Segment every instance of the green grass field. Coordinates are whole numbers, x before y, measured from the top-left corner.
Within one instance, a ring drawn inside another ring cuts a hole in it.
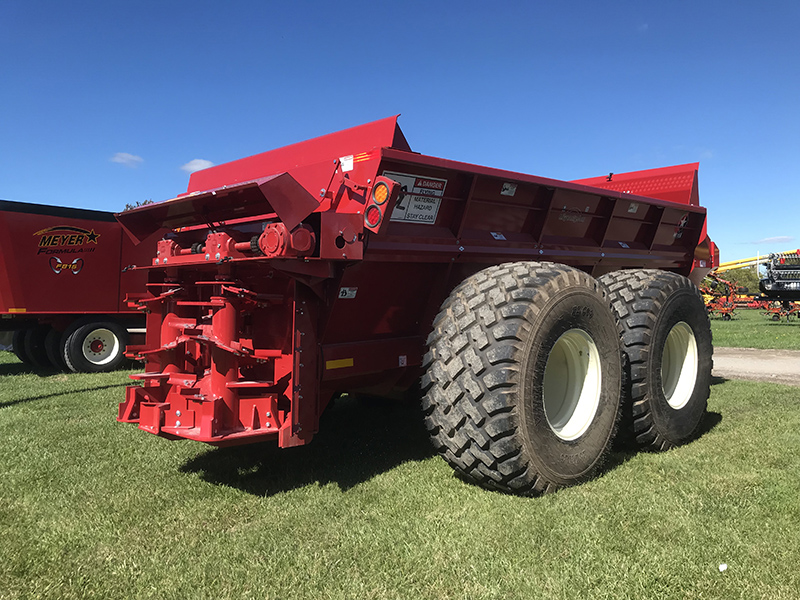
[[[614,454],[605,474],[590,483],[533,500],[487,492],[462,482],[431,450],[415,406],[342,400],[325,415],[320,433],[310,446],[282,451],[269,444],[220,450],[194,442],[170,442],[114,421],[128,373],[40,376],[26,370],[10,353],[0,353],[0,599],[139,598],[467,598],[660,598],[797,598],[800,527],[800,390],[784,386],[727,381],[714,384],[703,435],[691,444],[662,454]]]
[[[762,311],[753,309],[736,310],[733,320],[725,321],[718,317],[712,318],[711,322],[714,345],[720,347],[735,347],[765,349],[800,350],[800,320],[793,317],[788,322],[786,318],[776,322],[771,321],[769,317],[762,314]]]

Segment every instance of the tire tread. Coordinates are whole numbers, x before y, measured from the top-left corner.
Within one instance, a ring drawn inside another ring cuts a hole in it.
[[[652,400],[648,395],[647,366],[651,350],[650,344],[659,312],[668,297],[680,290],[688,290],[699,297],[699,290],[689,279],[677,274],[656,269],[636,269],[611,272],[598,279],[608,290],[612,308],[617,320],[623,356],[623,393],[621,410],[622,432],[632,437],[632,441],[640,448],[659,451],[673,448],[682,441],[667,439],[653,421]],[[692,438],[700,426],[699,422],[688,439]],[[704,393],[706,399],[710,393],[707,388]]]
[[[509,263],[487,268],[464,280],[443,303],[428,339],[429,351],[424,355],[422,386],[425,423],[434,447],[454,468],[462,478],[487,488],[525,495],[536,495],[556,490],[564,485],[547,479],[535,467],[523,448],[517,392],[522,379],[521,358],[525,350],[524,340],[531,334],[541,310],[566,282],[573,284],[591,280],[598,294],[604,294],[602,286],[583,273],[565,265],[541,262],[537,263]],[[604,454],[597,462],[597,469],[602,465]]]

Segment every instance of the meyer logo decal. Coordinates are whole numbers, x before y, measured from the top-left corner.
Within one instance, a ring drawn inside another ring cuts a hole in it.
[[[56,226],[37,231],[33,236],[39,236],[38,250],[37,254],[63,254],[91,252],[95,251],[100,235],[94,231],[72,226]],[[86,246],[93,243],[95,246]]]
[[[582,223],[586,221],[586,217],[576,208],[567,208],[565,205],[558,217],[560,221],[576,223]]]
[[[76,275],[82,270],[84,263],[83,259],[79,257],[73,260],[72,263],[64,263],[57,257],[51,257],[49,262],[52,270],[57,274],[59,274],[63,271],[69,271]]]
[[[675,228],[673,236],[676,239],[681,239],[683,235],[685,229],[688,223],[689,216],[688,213],[684,213],[681,218],[678,224]]]

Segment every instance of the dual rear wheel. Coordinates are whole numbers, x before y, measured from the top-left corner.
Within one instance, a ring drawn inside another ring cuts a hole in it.
[[[665,450],[686,442],[696,434],[706,410],[710,388],[713,348],[710,326],[700,293],[691,281],[677,274],[649,269],[612,272],[599,278],[608,290],[612,308],[617,321],[624,362],[622,416],[624,441],[632,442],[639,447],[656,450]]]
[[[66,331],[61,332],[46,325],[38,325],[34,327],[15,331],[12,342],[15,354],[24,363],[39,369],[69,370],[75,372],[95,372],[108,371],[118,368],[124,360],[124,351],[128,341],[128,334],[126,329],[115,321],[100,321],[82,320],[74,322]]]
[[[554,263],[524,262],[492,266],[469,277],[452,291],[435,320],[425,360],[423,383],[425,422],[435,447],[461,476],[482,486],[530,496],[585,481],[601,470],[622,417],[625,437],[631,435],[644,447],[665,449],[691,438],[704,414],[710,376],[711,349],[709,324],[699,294],[689,280],[676,274],[645,270],[619,272],[596,280],[577,269]]]

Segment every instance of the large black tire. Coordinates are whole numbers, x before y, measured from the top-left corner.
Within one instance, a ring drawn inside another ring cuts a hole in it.
[[[113,370],[119,367],[124,360],[124,353],[128,340],[128,334],[126,329],[114,321],[97,321],[78,325],[72,329],[65,332],[64,359],[66,365],[72,372],[104,372]]]
[[[24,343],[25,353],[29,358],[32,365],[37,369],[43,370],[52,368],[52,364],[48,358],[45,347],[45,339],[48,333],[52,329],[47,325],[38,325],[35,327],[25,330]]]
[[[617,423],[621,377],[621,362],[615,323],[602,287],[591,276],[570,267],[552,263],[519,262],[490,267],[466,279],[452,291],[435,320],[424,362],[426,370],[422,383],[426,426],[436,449],[462,477],[485,487],[523,495],[535,495],[585,481],[600,470],[614,436]]]
[[[44,340],[44,345],[47,356],[54,368],[62,371],[67,370],[66,364],[64,360],[64,347],[65,339],[63,333],[55,329],[51,328],[48,332]]]
[[[694,437],[705,414],[710,388],[713,347],[709,320],[700,292],[689,279],[674,273],[648,269],[610,272],[599,279],[608,289],[617,322],[623,358],[622,428],[640,448],[665,450],[686,442]]]
[[[24,364],[29,366],[33,366],[30,356],[27,353],[25,349],[25,337],[28,330],[26,329],[18,329],[13,332],[12,341],[12,350],[19,360]]]

